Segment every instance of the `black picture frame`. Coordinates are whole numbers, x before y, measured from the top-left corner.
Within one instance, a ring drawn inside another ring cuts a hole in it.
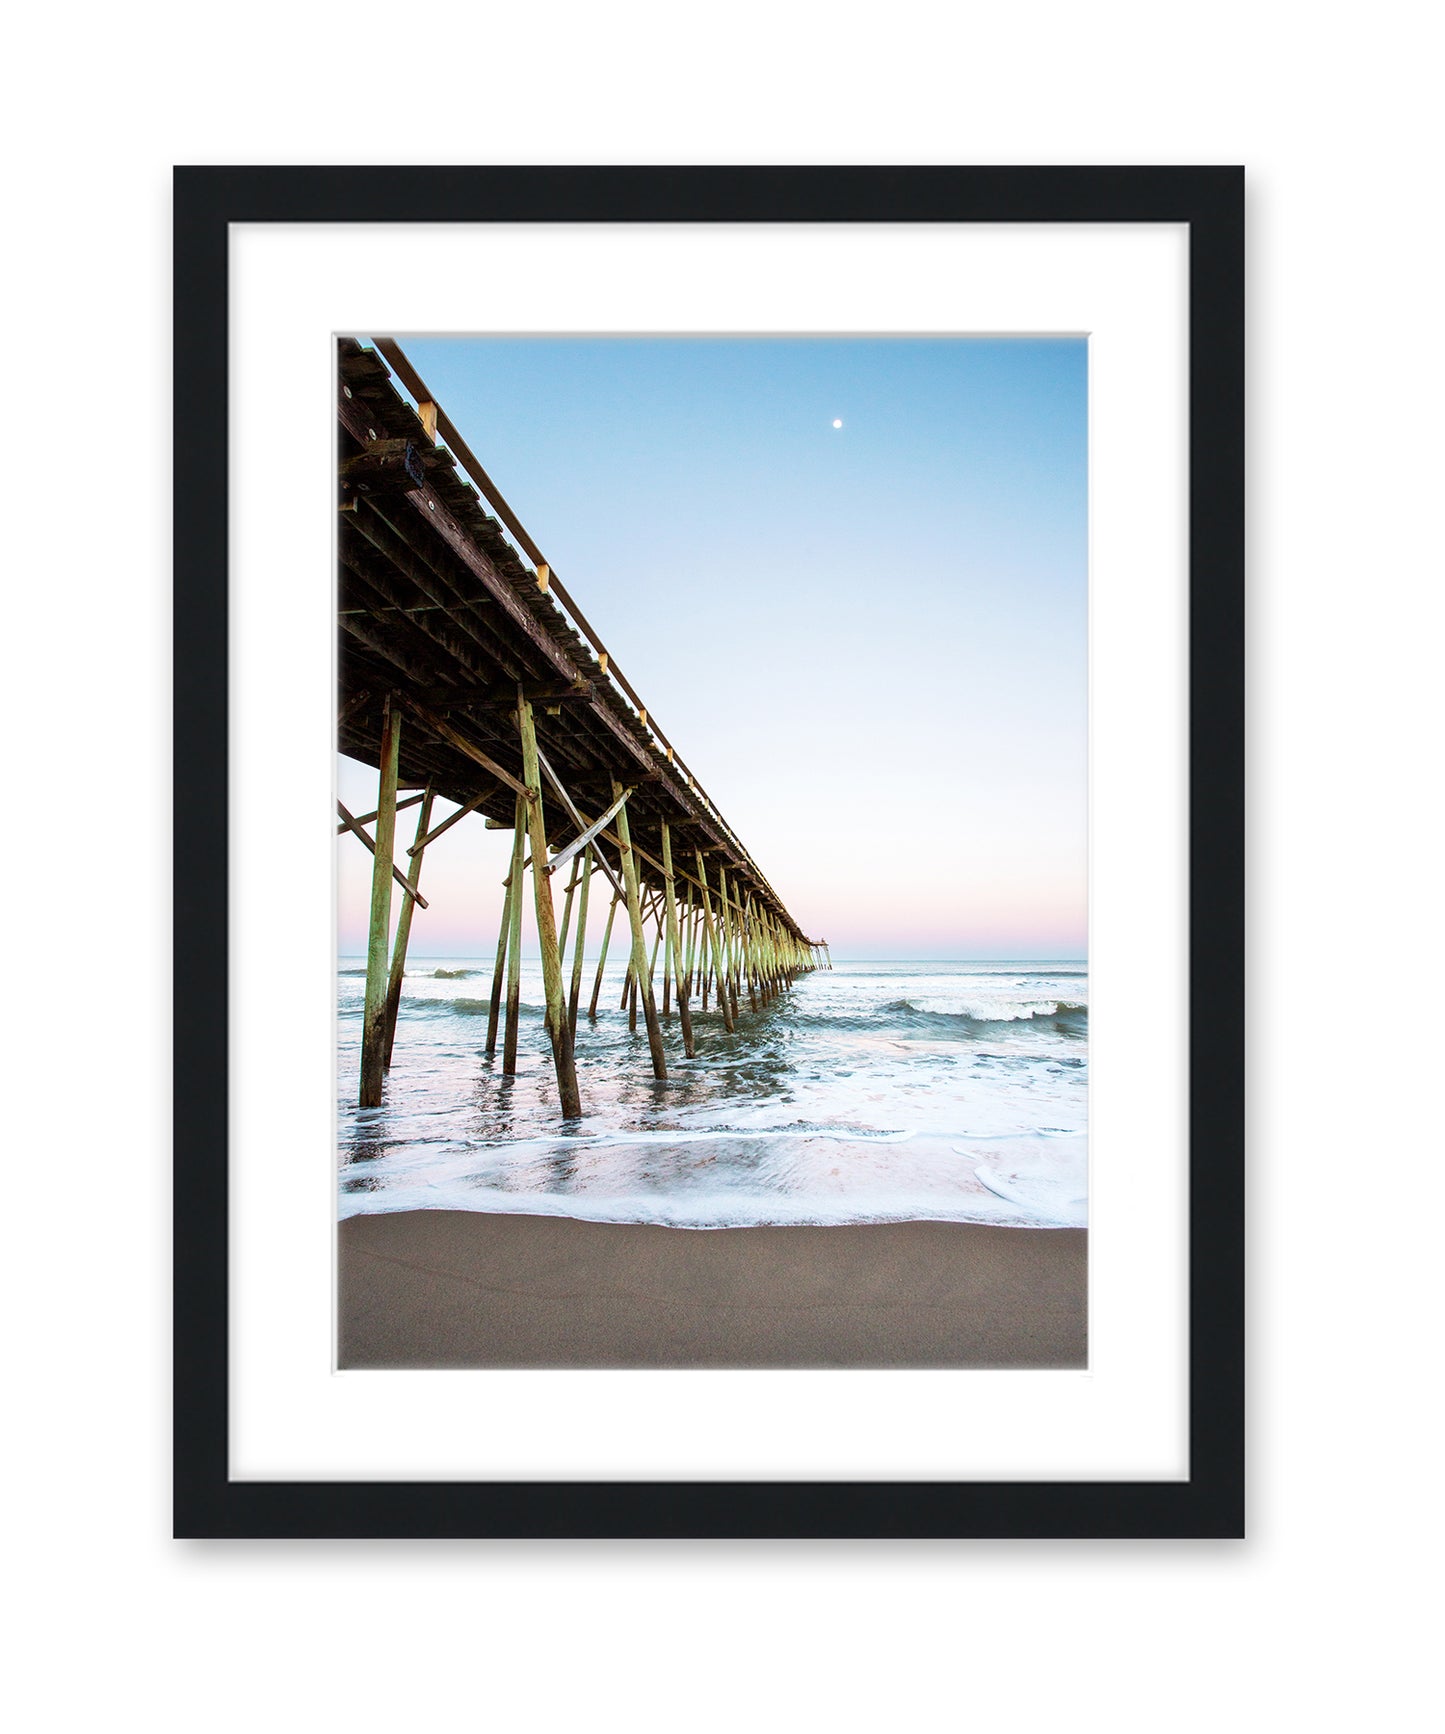
[[[1243,865],[1244,171],[1231,167],[178,167],[174,179],[175,639],[175,840],[174,1527],[178,1537],[584,1537],[1193,1538],[1244,1534]],[[232,223],[465,223],[1186,223],[1189,232],[1190,892],[1190,1146],[1209,1160],[1192,1162],[1189,1186],[1189,1479],[1175,1482],[233,1482],[228,1473],[227,573],[228,229]]]

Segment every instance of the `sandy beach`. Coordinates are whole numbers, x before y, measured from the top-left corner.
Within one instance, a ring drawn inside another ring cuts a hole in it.
[[[1083,1366],[1086,1358],[1086,1230],[1009,1228],[935,1222],[818,1227],[753,1227],[703,1231],[452,1210],[356,1215],[338,1224],[340,1366],[344,1368],[629,1367],[900,1367],[1051,1368]]]

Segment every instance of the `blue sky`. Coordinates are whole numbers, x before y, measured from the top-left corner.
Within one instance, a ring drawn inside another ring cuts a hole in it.
[[[841,957],[1083,956],[1086,926],[1086,342],[1081,339],[401,338],[404,348],[612,651],[615,659],[803,925]],[[505,839],[467,820],[428,853],[433,904],[413,930],[418,954],[486,951],[493,944]],[[363,944],[366,852],[342,839],[342,949]],[[342,764],[342,796],[373,807],[374,774]]]

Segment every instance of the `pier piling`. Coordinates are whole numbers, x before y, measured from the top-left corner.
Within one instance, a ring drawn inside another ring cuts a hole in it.
[[[393,941],[389,983],[386,1001],[383,1070],[390,1068],[415,899],[404,895],[398,912],[396,933]],[[407,879],[413,891],[418,888],[424,852],[421,844],[426,835],[433,803],[433,792],[429,785],[423,793],[416,835],[418,845],[411,850]]]
[[[402,992],[426,853],[469,816],[513,833],[491,976],[485,1055],[502,1050],[501,1078],[516,1077],[521,1029],[521,953],[526,872],[531,872],[547,1029],[562,1116],[581,1114],[576,1055],[592,880],[600,872],[611,888],[587,1015],[595,1024],[619,905],[630,932],[618,1014],[635,1030],[642,1016],[654,1078],[668,1078],[668,1046],[689,1060],[719,1034],[712,1007],[729,1037],[739,1033],[742,994],[752,1015],[768,1009],[810,969],[833,967],[825,941],[809,941],[529,533],[396,342],[379,337],[373,350],[348,337],[337,344],[339,632],[338,750],[377,771],[376,809],[356,820],[338,801],[339,826],[372,852],[359,1087],[361,1106],[380,1107],[400,1025]],[[419,806],[415,840],[398,861],[397,812]],[[558,927],[553,881],[570,865]],[[450,804],[449,816],[433,824],[436,802]]]
[[[385,1061],[385,1006],[389,972],[389,952],[396,800],[400,745],[400,717],[388,693],[383,703],[381,757],[373,863],[361,1056],[360,1107],[378,1107],[382,1102]]]
[[[526,810],[533,865],[532,869],[539,945],[542,956],[546,1009],[545,1022],[551,1045],[563,1118],[580,1118],[581,1107],[562,984],[562,970],[550,881],[546,868],[547,849],[540,769],[532,703],[519,695],[518,718],[527,791],[522,803]]]

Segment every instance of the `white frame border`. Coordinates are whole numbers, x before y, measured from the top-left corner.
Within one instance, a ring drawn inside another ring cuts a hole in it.
[[[728,1479],[1181,1480],[1188,1477],[1187,804],[1188,226],[1130,225],[231,225],[231,1475],[238,1479]],[[332,331],[1087,333],[1090,341],[1091,1179],[1090,1365],[1087,1372],[669,1371],[334,1372],[332,1354],[334,1210],[332,696],[332,478]],[[273,844],[285,836],[290,896],[277,895]],[[315,762],[295,763],[296,740],[316,741]]]

